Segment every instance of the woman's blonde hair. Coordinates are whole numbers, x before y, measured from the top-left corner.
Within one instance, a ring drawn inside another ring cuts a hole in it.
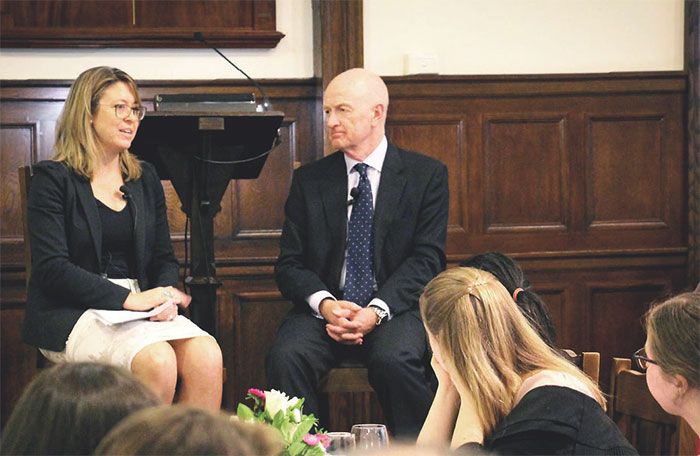
[[[420,310],[427,329],[437,340],[442,361],[459,377],[452,379],[472,393],[481,425],[486,435],[511,411],[514,399],[525,375],[544,369],[572,374],[583,382],[595,396],[596,400],[604,407],[605,401],[597,386],[581,371],[546,344],[524,317],[508,292],[492,274],[478,269],[461,267],[450,269],[440,274],[427,285],[420,299]]]
[[[669,375],[681,375],[686,378],[690,387],[698,388],[700,381],[700,292],[689,292],[671,298],[651,308],[645,316],[645,325],[651,350],[655,360],[663,372]]]
[[[101,154],[92,124],[92,121],[99,107],[99,102],[105,90],[113,84],[119,82],[124,82],[129,86],[138,106],[141,102],[136,84],[128,74],[119,69],[102,66],[89,69],[80,74],[71,87],[63,109],[58,120],[55,143],[56,153],[52,160],[63,162],[76,173],[91,180]],[[127,180],[138,179],[141,175],[141,167],[137,158],[124,149],[120,154],[120,161],[122,173]]]

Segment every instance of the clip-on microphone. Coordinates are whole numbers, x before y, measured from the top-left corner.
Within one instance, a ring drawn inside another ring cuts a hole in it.
[[[347,203],[348,206],[353,205],[357,200],[360,194],[360,190],[358,187],[354,187],[350,190],[350,194],[351,198]]]

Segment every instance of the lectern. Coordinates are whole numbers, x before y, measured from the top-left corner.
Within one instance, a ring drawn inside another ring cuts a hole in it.
[[[190,246],[191,274],[186,280],[193,298],[190,309],[192,319],[203,329],[216,336],[216,290],[222,283],[216,278],[213,219],[221,209],[221,199],[231,179],[254,179],[258,177],[269,153],[279,142],[279,130],[285,114],[275,111],[257,113],[213,112],[149,112],[141,122],[138,132],[130,148],[131,152],[154,165],[161,179],[171,181],[181,201],[181,209],[191,219],[191,242]]]

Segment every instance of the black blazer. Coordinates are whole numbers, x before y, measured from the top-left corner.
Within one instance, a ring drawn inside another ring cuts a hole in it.
[[[33,166],[33,174],[28,201],[28,217],[32,256],[32,274],[30,279],[23,330],[23,340],[29,344],[55,351],[63,351],[68,336],[81,314],[88,308],[120,310],[130,291],[114,284],[101,276],[102,229],[96,201],[88,179],[78,176],[61,163],[53,161],[43,161]],[[164,195],[160,181],[152,165],[142,162],[143,173],[140,179],[125,183],[137,213],[134,229],[134,252],[136,274],[141,290],[162,286],[177,286],[178,264],[171,245]]]
[[[378,287],[375,296],[385,301],[394,315],[417,309],[418,299],[425,285],[446,267],[445,247],[449,197],[447,171],[444,164],[427,156],[399,148],[389,143],[382,171],[375,205],[373,233],[374,239],[374,253],[373,264]],[[338,152],[295,170],[285,209],[285,219],[280,244],[280,254],[274,271],[280,292],[300,309],[310,309],[305,299],[316,291],[327,290],[338,298],[342,297],[339,285],[346,247],[347,229],[347,173],[343,153]]]

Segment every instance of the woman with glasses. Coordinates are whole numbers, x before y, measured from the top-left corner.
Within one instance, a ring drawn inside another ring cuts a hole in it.
[[[432,405],[418,439],[419,444],[442,445],[473,450],[480,446],[490,452],[501,454],[638,454],[604,412],[605,401],[596,384],[552,348],[546,344],[519,309],[511,295],[492,274],[478,269],[461,267],[450,269],[440,274],[427,285],[420,299],[420,309],[433,353],[432,365],[438,378],[438,388]]]
[[[700,434],[700,292],[683,293],[652,307],[645,316],[645,324],[647,335],[645,346],[633,355],[641,370],[646,370],[646,379],[651,394],[666,412],[683,417],[693,429],[696,434]]]
[[[84,71],[72,85],[57,124],[54,158],[34,165],[28,201],[28,216],[32,255],[32,272],[29,283],[23,337],[26,342],[37,347],[51,362],[99,361],[129,369],[167,403],[171,403],[179,380],[178,400],[210,408],[219,408],[222,394],[222,355],[216,340],[177,311],[190,305],[191,297],[177,289],[178,265],[171,246],[164,193],[154,167],[137,159],[127,151],[145,114],[135,83],[129,75],[115,68],[97,67]],[[149,311],[157,307],[161,312],[151,318],[109,325],[98,318],[92,309],[111,310]]]

